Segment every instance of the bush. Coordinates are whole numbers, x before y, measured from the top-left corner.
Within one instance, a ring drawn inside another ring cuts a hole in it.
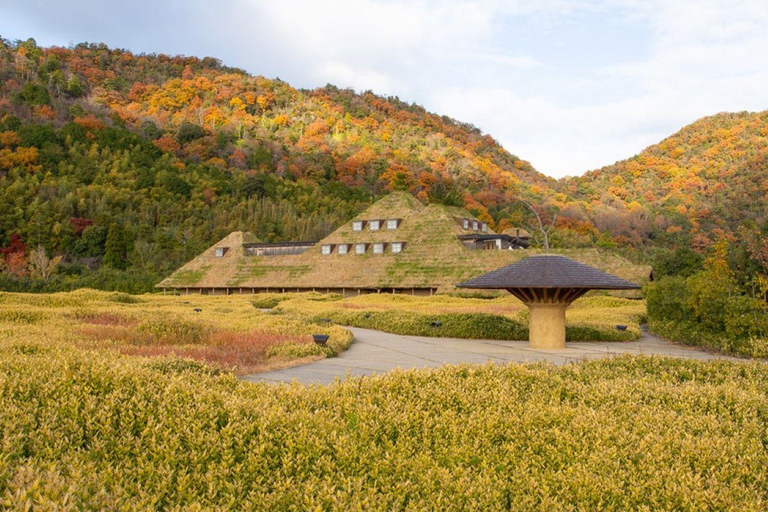
[[[313,321],[318,322],[327,317],[342,325],[373,329],[404,335],[474,339],[517,340],[527,339],[527,327],[521,323],[504,316],[475,313],[453,314],[442,314],[434,315],[411,313],[404,311],[390,310],[388,311],[358,311],[352,312],[332,311],[314,317]]]
[[[650,330],[658,334],[685,344],[704,347],[741,356],[766,357],[759,341],[768,333],[768,317],[764,312],[762,302],[758,299],[719,289],[712,285],[712,279],[705,271],[687,278],[679,277],[667,277],[647,286],[646,296]]]

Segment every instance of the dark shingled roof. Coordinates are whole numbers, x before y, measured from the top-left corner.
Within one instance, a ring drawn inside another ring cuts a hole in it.
[[[557,255],[538,255],[526,258],[516,263],[493,271],[457,285],[464,288],[495,289],[524,288],[570,288],[593,289],[639,289],[639,285],[583,264],[566,257]]]

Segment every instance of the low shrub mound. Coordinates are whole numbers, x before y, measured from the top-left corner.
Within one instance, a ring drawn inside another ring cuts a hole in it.
[[[327,318],[341,325],[379,330],[404,335],[474,339],[515,340],[526,339],[528,333],[527,326],[518,321],[503,316],[478,313],[460,313],[432,315],[393,310],[385,311],[331,311],[327,312]],[[324,316],[313,317],[313,321],[321,321]]]
[[[605,360],[558,367],[547,365],[457,366],[428,371],[402,371],[375,378],[354,379],[327,387],[251,384],[211,371],[209,366],[176,360],[127,358],[114,352],[83,351],[65,343],[46,343],[47,351],[23,350],[0,329],[0,508],[14,509],[136,510],[140,509],[317,510],[615,510],[725,510],[762,511],[768,507],[767,367],[755,363],[701,362],[642,357]]]

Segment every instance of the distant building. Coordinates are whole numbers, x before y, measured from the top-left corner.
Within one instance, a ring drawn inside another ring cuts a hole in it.
[[[453,290],[455,284],[520,259],[525,251],[509,250],[529,247],[529,235],[523,230],[496,234],[483,222],[461,208],[436,204],[424,205],[410,194],[398,191],[382,198],[365,211],[320,241],[266,243],[256,242],[248,232],[234,232],[179,269],[156,286],[161,289],[175,290],[183,294],[215,294],[318,291],[354,295],[369,293],[399,293],[429,296],[441,290]]]

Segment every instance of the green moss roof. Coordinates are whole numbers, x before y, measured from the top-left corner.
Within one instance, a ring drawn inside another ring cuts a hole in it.
[[[457,218],[475,218],[461,208],[432,204],[426,207],[408,193],[393,193],[383,198],[359,215],[354,220],[374,220],[401,219],[398,229],[388,230],[385,223],[379,231],[370,231],[368,225],[361,231],[353,231],[351,222],[346,223],[316,245],[300,255],[268,256],[245,256],[241,244],[252,237],[249,233],[235,232],[213,246],[158,285],[159,287],[182,288],[432,288],[449,291],[457,284],[535,253],[535,251],[470,251],[456,236],[476,232],[463,229]],[[639,280],[647,277],[648,269],[637,267],[614,255],[601,254],[594,251],[566,252],[575,259],[628,279]],[[387,248],[384,254],[373,254],[371,248],[363,255],[356,254],[351,246],[349,255],[338,254],[337,244],[373,243],[405,242],[403,253],[394,254]],[[216,247],[228,247],[225,257],[215,259],[214,252]],[[335,245],[332,255],[323,255],[320,249],[323,244]]]

